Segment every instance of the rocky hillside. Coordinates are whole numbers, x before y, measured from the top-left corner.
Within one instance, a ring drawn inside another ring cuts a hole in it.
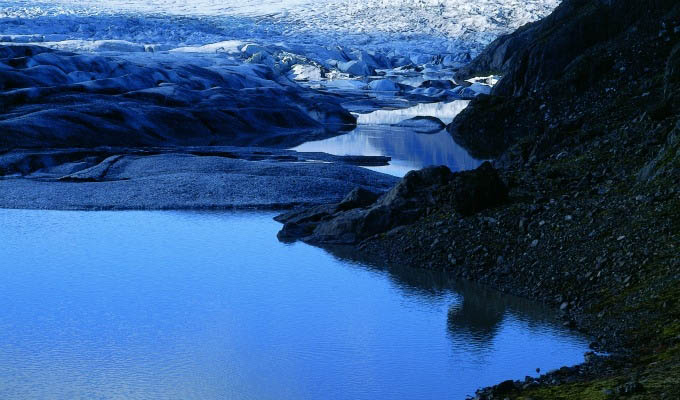
[[[497,157],[509,147],[521,140],[535,144],[534,148],[524,150],[523,156],[540,158],[550,152],[551,146],[581,130],[600,131],[612,128],[602,125],[603,117],[615,112],[617,121],[624,121],[634,114],[638,117],[647,110],[647,116],[659,122],[664,119],[668,104],[676,94],[665,89],[665,85],[673,85],[677,80],[673,67],[678,58],[670,56],[680,36],[678,2],[671,0],[637,1],[632,0],[602,1],[573,0],[563,2],[549,17],[524,27],[514,33],[497,39],[469,66],[458,72],[459,77],[500,73],[504,75],[490,96],[477,99],[448,129],[454,136],[478,155]],[[664,73],[668,64],[669,74]]]
[[[401,204],[412,219],[379,233],[358,241],[357,250],[369,256],[421,268],[446,269],[463,278],[484,283],[498,289],[553,304],[563,314],[565,324],[593,335],[593,350],[610,352],[609,358],[588,352],[582,365],[552,372],[538,379],[508,381],[478,392],[480,399],[607,399],[611,398],[680,399],[680,153],[680,2],[664,0],[646,1],[620,0],[601,1],[565,0],[552,15],[495,41],[467,68],[458,72],[460,76],[500,73],[504,75],[490,96],[479,96],[448,128],[454,137],[476,155],[495,159],[496,172],[507,189],[508,196],[491,196],[499,201],[489,204],[473,189],[468,195],[481,206],[468,213],[460,210],[461,199],[446,194],[460,192],[464,181],[467,187],[482,186],[493,173],[486,164],[481,171],[437,180],[406,178],[417,186],[402,191],[403,201],[389,200],[389,205]],[[313,242],[323,238],[321,231],[339,227],[348,216],[335,208],[331,216],[322,216],[314,229],[304,220],[303,239]],[[384,197],[354,210],[353,214],[371,215],[388,201]],[[355,224],[347,224],[353,238],[362,238]],[[335,228],[333,238],[345,237]],[[421,207],[412,207],[414,195]],[[477,175],[475,185],[466,180]]]

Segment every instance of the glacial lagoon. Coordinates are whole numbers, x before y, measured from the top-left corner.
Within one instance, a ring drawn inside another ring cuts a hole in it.
[[[450,278],[446,274],[382,266],[356,259],[341,249],[324,250],[301,243],[285,244],[275,238],[280,225],[272,220],[272,212],[93,212],[26,210],[0,210],[0,262],[3,277],[0,281],[0,398],[255,399],[438,399],[471,396],[478,387],[530,375],[582,361],[589,339],[564,328],[554,312],[540,305]]]

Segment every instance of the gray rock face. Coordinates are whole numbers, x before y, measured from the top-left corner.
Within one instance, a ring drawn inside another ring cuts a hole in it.
[[[298,86],[266,66],[249,64],[212,69],[189,64],[157,65],[140,65],[115,58],[55,51],[37,46],[0,46],[0,110],[4,115],[0,122],[0,148],[37,147],[152,146],[164,145],[195,146],[220,145],[250,145],[292,147],[308,140],[326,137],[355,126],[355,118],[341,107],[337,98]]]
[[[383,233],[395,228],[413,223],[427,213],[428,208],[442,202],[447,202],[458,212],[463,215],[470,215],[487,208],[502,204],[507,198],[507,189],[490,163],[484,163],[478,170],[453,173],[446,167],[430,167],[422,170],[409,172],[397,185],[374,201],[369,203],[372,196],[365,194],[365,201],[348,201],[359,197],[359,191],[352,192],[343,202],[279,215],[276,220],[285,224],[278,235],[281,240],[292,240],[299,239],[312,243],[345,244],[354,244],[379,233]]]

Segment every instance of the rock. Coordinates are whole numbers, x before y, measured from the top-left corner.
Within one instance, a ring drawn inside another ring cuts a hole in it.
[[[456,211],[465,216],[471,215],[480,211],[498,206],[507,202],[508,196],[508,188],[500,178],[497,172],[493,167],[490,162],[484,162],[481,166],[474,170],[470,171],[466,171],[455,174],[449,187],[449,200]]]
[[[333,215],[337,210],[336,205],[320,205],[315,207],[294,211],[279,215],[273,219],[275,220],[284,224],[284,225],[277,235],[280,240],[285,241],[289,240],[293,241],[297,238],[306,236],[312,233],[317,223]]]
[[[650,181],[670,171],[674,171],[676,169],[680,169],[680,122],[678,122],[673,130],[669,133],[665,144],[659,152],[657,156],[645,165],[640,171],[638,175],[638,181]]]
[[[502,396],[514,392],[518,389],[517,388],[514,381],[510,380],[506,380],[495,386],[494,386],[492,391],[494,396],[495,399],[496,397],[497,396]]]
[[[439,119],[435,117],[427,116],[418,116],[405,120],[393,125],[394,126],[406,128],[411,129],[417,133],[436,133],[441,131],[445,129],[446,125]]]
[[[489,162],[486,162],[476,170],[461,172],[454,174],[446,167],[430,167],[422,170],[409,172],[396,186],[373,202],[373,197],[366,193],[356,191],[347,196],[345,206],[340,203],[331,207],[336,210],[332,215],[328,215],[328,208],[304,211],[292,217],[284,215],[278,218],[281,222],[286,222],[281,235],[286,238],[295,237],[311,243],[353,244],[379,233],[383,233],[400,226],[411,224],[427,213],[429,208],[442,202],[449,204],[458,212],[464,215],[470,215],[481,210],[501,204],[507,199],[507,189]],[[302,227],[295,226],[301,223]]]
[[[504,77],[492,88],[491,96],[478,95],[474,98],[467,109],[460,113],[449,127],[456,141],[478,158],[498,158],[512,145],[524,138],[541,135],[544,141],[534,145],[537,158],[544,155],[540,153],[560,141],[559,132],[578,128],[582,122],[579,117],[568,120],[562,117],[556,118],[549,113],[539,111],[538,107],[545,102],[537,100],[543,96],[549,98],[558,93],[578,96],[598,82],[607,79],[616,63],[616,55],[603,51],[616,43],[629,42],[628,32],[637,27],[657,23],[661,16],[671,12],[678,2],[671,0],[657,0],[652,7],[636,0],[602,1],[564,0],[549,17],[520,28],[516,32],[499,38],[491,44],[469,65],[458,71],[456,80],[499,73]],[[666,82],[672,84],[676,78],[677,54],[669,59]],[[679,93],[671,86],[667,86],[666,93]],[[564,125],[573,124],[575,126],[560,129],[558,122]],[[532,155],[528,151],[522,154],[528,159]],[[523,117],[510,117],[519,113]]]
[[[357,208],[366,207],[372,204],[379,198],[380,195],[360,187],[358,187],[353,190],[337,205],[336,209],[340,211],[345,211]]]
[[[526,233],[528,229],[528,219],[525,217],[521,217],[519,223],[519,228],[522,233]]]

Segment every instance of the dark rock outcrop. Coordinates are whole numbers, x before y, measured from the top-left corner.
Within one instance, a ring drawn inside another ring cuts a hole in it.
[[[507,200],[507,188],[488,161],[476,170],[453,173],[446,167],[432,167],[410,172],[391,190],[378,198],[371,194],[359,189],[352,192],[340,204],[318,206],[310,209],[282,214],[275,219],[285,224],[278,235],[281,240],[292,240],[299,239],[312,243],[353,244],[375,235],[386,232],[395,228],[413,223],[427,213],[429,208],[441,202],[450,203],[455,210],[465,216],[499,205]]]
[[[637,30],[652,27],[643,22],[647,19],[657,19],[671,10],[678,2],[674,0],[566,0],[559,5],[551,15],[494,41],[470,65],[458,72],[458,76],[498,73],[505,75],[494,89],[493,94],[503,96],[523,96],[541,89],[548,83],[563,76],[567,68],[581,61],[587,50],[601,43],[611,40],[628,31],[632,34]],[[587,77],[593,81],[609,69],[605,66],[588,63]]]
[[[504,75],[493,89],[490,97],[480,96],[473,100],[467,109],[458,115],[448,129],[457,141],[474,155],[487,158],[498,158],[511,146],[527,138],[529,142],[545,135],[549,147],[564,139],[586,122],[583,116],[588,110],[574,110],[573,104],[580,100],[595,110],[598,103],[620,95],[617,88],[636,80],[641,92],[632,95],[642,95],[655,84],[657,66],[650,63],[668,55],[679,34],[680,3],[674,0],[639,1],[635,0],[565,0],[551,15],[496,40],[467,67],[458,71],[458,79],[495,73]],[[666,93],[672,93],[677,73],[676,51],[661,68],[666,67]],[[669,104],[657,105],[652,114],[663,118],[669,115]],[[539,158],[541,152],[549,153],[541,149],[533,154]],[[559,110],[550,106],[561,102]]]
[[[379,198],[379,194],[377,194],[361,187],[358,187],[353,190],[337,205],[336,209],[339,211],[344,211],[369,206],[375,202]]]

